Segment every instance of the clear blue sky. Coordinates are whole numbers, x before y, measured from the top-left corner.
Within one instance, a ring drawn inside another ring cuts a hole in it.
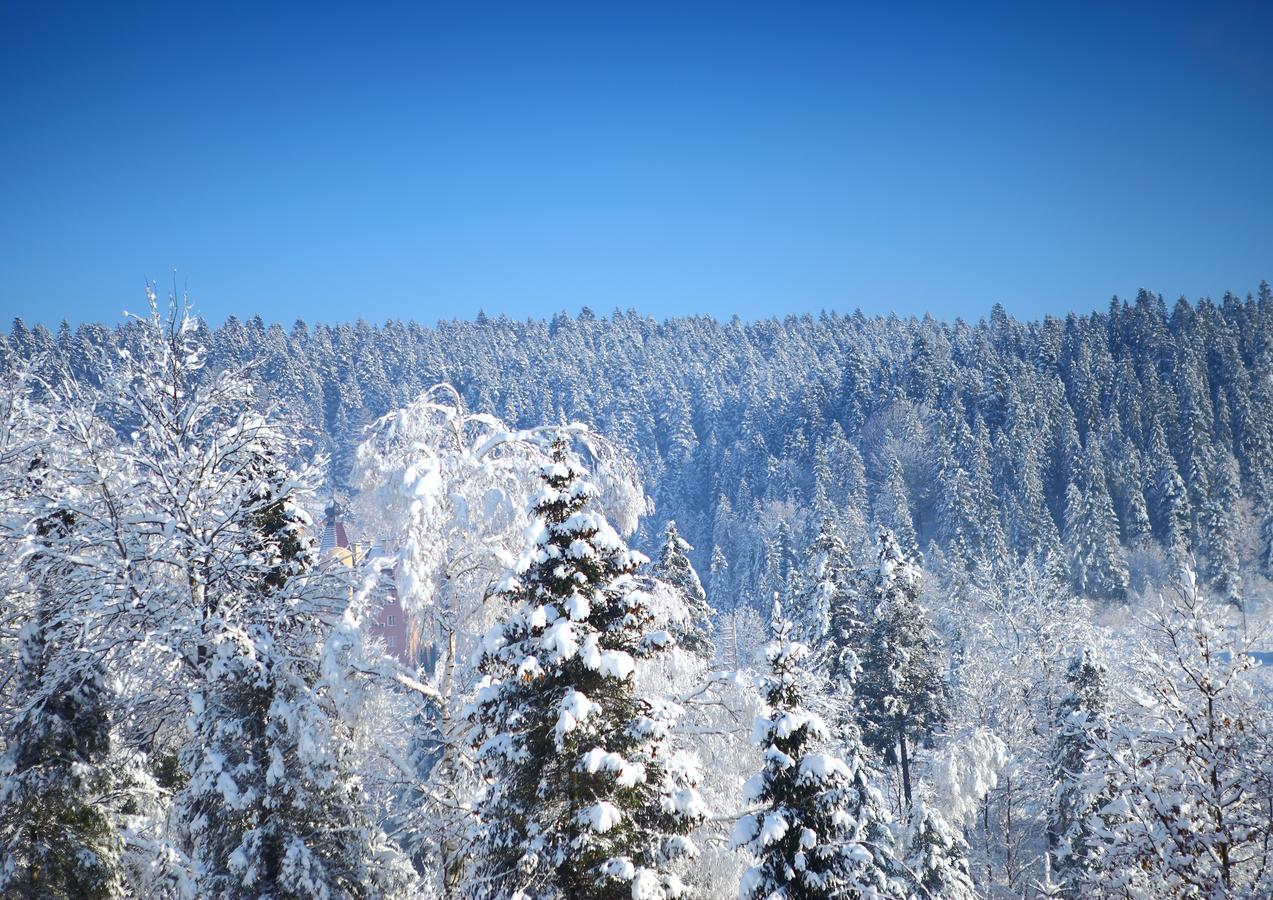
[[[828,308],[978,318],[997,300],[1022,317],[1096,308],[1143,285],[1173,296],[1246,292],[1273,275],[1273,4],[1025,4],[678,3],[342,4],[74,4],[0,1],[0,321],[110,320],[138,304],[145,278],[186,286],[208,319],[257,314],[276,321],[472,317],[479,309],[521,317],[628,306],[658,317],[695,311],[752,318]]]

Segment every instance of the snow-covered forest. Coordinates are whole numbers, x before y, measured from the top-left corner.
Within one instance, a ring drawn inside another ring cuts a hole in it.
[[[213,330],[174,301],[117,324],[30,330],[18,320],[0,340],[0,895],[20,897],[717,898],[1268,897],[1273,888],[1273,576],[1273,291],[1263,282],[1254,295],[1168,304],[1150,291],[1091,315],[1018,322],[997,306],[979,323],[835,315],[752,322],[560,314],[551,320],[274,326],[231,319]],[[370,630],[390,592],[411,620],[415,652],[405,665]],[[360,543],[342,558],[319,550],[320,513],[336,505]]]

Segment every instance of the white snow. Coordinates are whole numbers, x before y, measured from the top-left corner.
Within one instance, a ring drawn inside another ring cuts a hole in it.
[[[635,662],[630,654],[624,651],[604,651],[600,657],[600,671],[603,676],[621,679],[625,679],[635,671]]]
[[[606,801],[601,801],[583,810],[580,814],[581,820],[594,831],[600,833],[605,833],[622,821],[622,814],[618,807]]]

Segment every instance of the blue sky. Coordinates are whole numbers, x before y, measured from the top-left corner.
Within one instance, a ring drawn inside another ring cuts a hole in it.
[[[186,287],[209,320],[256,314],[277,321],[472,317],[479,309],[521,317],[630,307],[657,317],[696,312],[751,318],[828,308],[978,318],[997,300],[1021,317],[1105,307],[1110,295],[1149,286],[1172,297],[1252,291],[1273,266],[1273,4],[1025,4],[677,3],[313,5],[0,3],[0,322],[114,321],[123,308],[138,308],[145,279]]]

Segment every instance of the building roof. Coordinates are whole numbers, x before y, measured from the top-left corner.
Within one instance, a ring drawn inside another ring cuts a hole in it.
[[[322,553],[327,554],[339,549],[349,550],[351,546],[344,523],[339,520],[338,516],[340,511],[338,505],[333,501],[325,510],[324,526],[319,543],[319,548]]]

